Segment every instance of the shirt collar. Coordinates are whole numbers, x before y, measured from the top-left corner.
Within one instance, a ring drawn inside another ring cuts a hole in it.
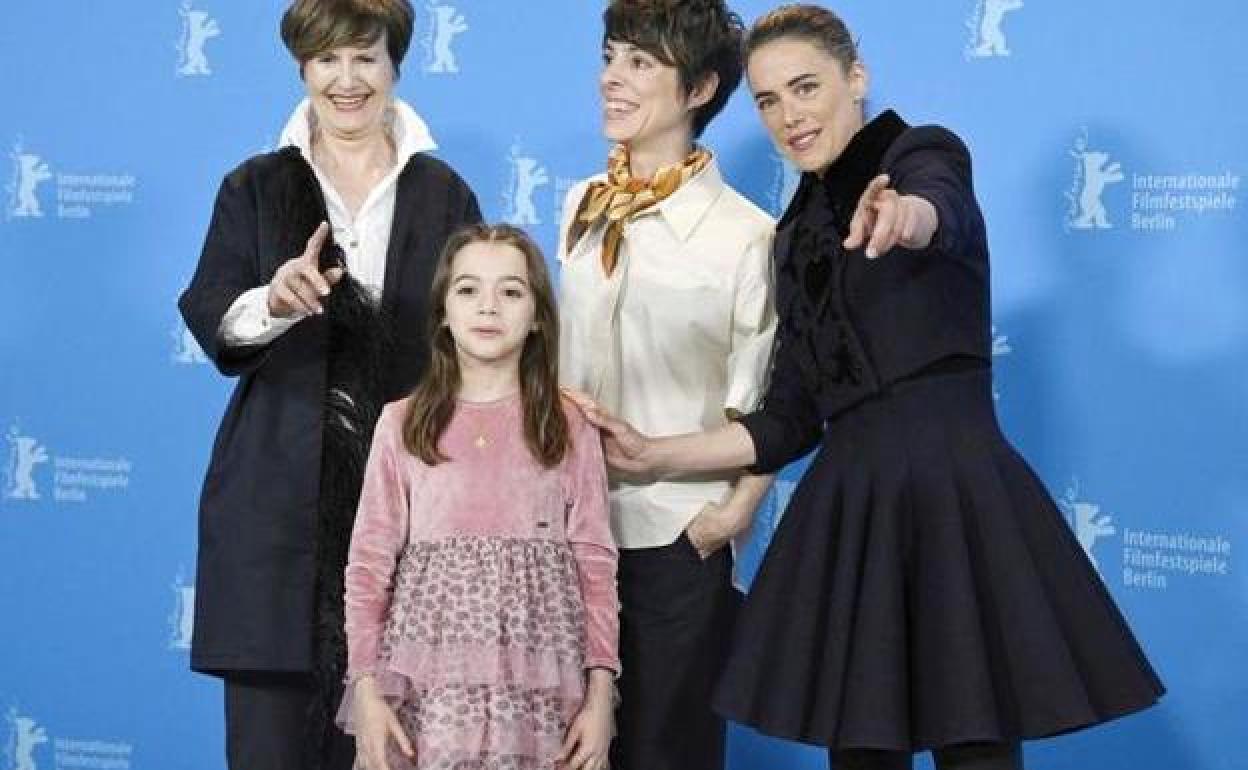
[[[713,156],[704,168],[688,180],[669,196],[655,205],[655,209],[659,212],[681,241],[686,241],[711,206],[718,198],[723,191],[725,185],[716,160]]]
[[[395,98],[392,109],[388,112],[386,126],[395,143],[398,168],[403,168],[413,155],[434,150],[437,146],[424,120],[403,100]],[[309,99],[304,98],[296,107],[281,133],[279,147],[291,146],[299,149],[305,158],[310,159],[313,115]]]

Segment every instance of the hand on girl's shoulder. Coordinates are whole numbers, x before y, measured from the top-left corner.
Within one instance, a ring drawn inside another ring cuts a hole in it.
[[[560,388],[560,400],[568,425],[569,435],[574,436],[579,433],[593,428],[584,411],[593,404],[589,397],[578,391],[570,390],[566,388]]]

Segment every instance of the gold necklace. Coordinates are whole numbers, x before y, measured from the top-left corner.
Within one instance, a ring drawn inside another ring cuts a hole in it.
[[[465,418],[470,418],[468,421],[468,433],[473,436],[471,443],[477,450],[482,451],[486,450],[492,443],[492,439],[485,427],[481,424],[480,415],[475,413],[477,409],[466,409],[464,414]]]
[[[461,402],[460,408],[463,409],[463,404],[471,404],[477,407],[478,409],[464,409],[465,418],[469,417],[470,412],[477,412],[481,406],[486,408],[481,410],[485,412],[484,419],[481,419],[479,414],[473,414],[468,426],[468,433],[473,436],[471,443],[479,451],[484,451],[493,445],[493,437],[487,429],[489,416],[496,413],[493,408],[515,396],[514,395],[486,402]],[[483,421],[487,425],[481,425]]]

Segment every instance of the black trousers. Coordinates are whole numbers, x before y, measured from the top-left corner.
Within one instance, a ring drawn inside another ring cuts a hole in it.
[[[684,534],[674,543],[664,547],[620,550],[618,577],[621,606],[620,649],[622,672],[618,685],[622,701],[617,713],[617,735],[612,745],[610,759],[612,770],[723,770],[725,723],[710,707],[712,689],[724,663],[740,598],[731,583],[732,557],[726,546],[703,562]]]
[[[1023,770],[1021,748],[1018,743],[999,744],[983,743],[979,744],[965,744],[936,749],[933,753],[937,770]],[[871,750],[830,751],[830,765],[833,770],[912,770],[913,754],[906,752]]]
[[[309,757],[308,713],[316,695],[311,674],[271,672],[229,672],[224,676],[227,762],[230,770],[303,770],[318,766],[326,770],[351,770],[355,755],[354,739],[336,730],[327,757]]]

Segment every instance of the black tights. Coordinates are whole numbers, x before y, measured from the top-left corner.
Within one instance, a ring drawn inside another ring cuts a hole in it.
[[[973,743],[945,747],[933,751],[937,770],[1023,770],[1020,744]],[[831,770],[911,770],[913,755],[909,752],[859,749],[830,752]]]

